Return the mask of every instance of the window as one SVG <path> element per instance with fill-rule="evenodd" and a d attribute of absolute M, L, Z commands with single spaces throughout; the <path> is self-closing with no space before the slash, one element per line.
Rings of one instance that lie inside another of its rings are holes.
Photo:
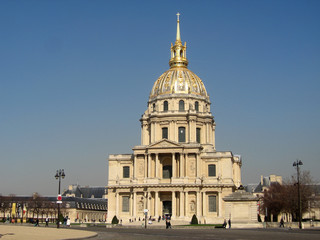
<path fill-rule="evenodd" d="M 170 165 L 167 165 L 163 166 L 163 178 L 166 178 L 167 179 L 172 177 L 172 166 Z"/>
<path fill-rule="evenodd" d="M 129 196 L 123 196 L 122 199 L 122 212 L 129 212 Z"/>
<path fill-rule="evenodd" d="M 164 112 L 168 111 L 168 101 L 164 101 L 163 106 L 163 111 L 166 111 Z"/>
<path fill-rule="evenodd" d="M 209 208 L 209 212 L 216 212 L 216 196 L 211 196 L 213 195 L 209 196 L 208 195 Z"/>
<path fill-rule="evenodd" d="M 196 142 L 199 143 L 200 143 L 201 139 L 201 129 L 200 128 L 196 128 Z"/>
<path fill-rule="evenodd" d="M 178 132 L 179 130 L 178 134 L 179 138 L 179 142 L 185 142 L 185 127 L 179 127 Z"/>
<path fill-rule="evenodd" d="M 124 168 L 123 166 L 123 178 L 129 178 L 130 176 L 130 171 L 129 173 L 130 167 L 129 166 L 125 166 Z"/>
<path fill-rule="evenodd" d="M 162 128 L 162 139 L 168 139 L 168 129 L 169 128 L 166 127 Z"/>
<path fill-rule="evenodd" d="M 179 102 L 179 111 L 184 111 L 185 109 L 184 102 L 185 101 L 181 100 Z"/>
<path fill-rule="evenodd" d="M 211 177 L 215 177 L 216 175 L 216 165 L 215 164 L 212 164 L 208 165 L 208 176 Z"/>
<path fill-rule="evenodd" d="M 199 111 L 199 102 L 197 100 L 195 103 L 195 109 L 198 113 Z"/>
<path fill-rule="evenodd" d="M 153 103 L 153 109 L 152 109 L 154 113 L 156 110 L 156 105 L 157 104 Z"/>

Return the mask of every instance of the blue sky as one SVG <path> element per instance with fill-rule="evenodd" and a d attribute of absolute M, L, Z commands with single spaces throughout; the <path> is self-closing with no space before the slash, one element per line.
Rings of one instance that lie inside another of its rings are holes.
<path fill-rule="evenodd" d="M 170 43 L 175 41 L 176 25 L 176 13 L 180 12 L 182 42 L 186 40 L 189 68 L 203 80 L 212 103 L 212 109 L 216 122 L 216 138 L 217 150 L 224 151 L 230 150 L 243 156 L 242 179 L 244 184 L 258 182 L 261 175 L 277 174 L 287 178 L 295 172 L 292 163 L 298 158 L 304 162 L 303 170 L 310 170 L 312 176 L 319 181 L 320 161 L 320 107 L 320 32 L 320 1 L 256 1 L 250 0 L 234 1 L 33 1 L 1 0 L 0 5 L 0 175 L 0 193 L 21 195 L 36 192 L 45 195 L 56 195 L 58 182 L 54 179 L 55 170 L 65 168 L 66 177 L 63 181 L 63 189 L 69 184 L 104 186 L 107 181 L 107 158 L 109 154 L 130 153 L 133 146 L 140 144 L 140 117 L 146 109 L 149 94 L 155 80 L 169 68 Z"/>

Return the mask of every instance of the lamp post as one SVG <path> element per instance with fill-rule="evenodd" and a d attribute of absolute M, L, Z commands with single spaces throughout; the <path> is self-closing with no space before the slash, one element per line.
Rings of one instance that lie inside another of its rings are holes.
<path fill-rule="evenodd" d="M 58 198 L 60 197 L 61 189 L 61 177 L 63 180 L 65 176 L 64 169 L 57 170 L 55 177 L 58 181 L 59 178 L 58 191 Z M 59 198 L 57 202 L 58 206 L 58 215 L 57 224 L 57 228 L 59 228 L 60 224 L 59 220 L 60 212 L 60 206 L 61 202 L 59 201 L 61 201 Z"/>
<path fill-rule="evenodd" d="M 299 228 L 302 229 L 301 218 L 302 218 L 301 209 L 301 204 L 300 187 L 300 168 L 299 166 L 303 165 L 302 161 L 297 159 L 293 164 L 293 167 L 296 167 L 297 171 L 297 177 L 298 193 L 298 204 L 299 220 Z"/>

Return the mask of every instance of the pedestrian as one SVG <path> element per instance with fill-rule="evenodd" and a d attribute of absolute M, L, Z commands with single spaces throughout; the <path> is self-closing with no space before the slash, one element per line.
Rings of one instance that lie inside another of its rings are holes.
<path fill-rule="evenodd" d="M 167 218 L 165 222 L 166 226 L 166 230 L 167 229 L 169 228 L 169 222 Z"/>
<path fill-rule="evenodd" d="M 231 220 L 230 219 L 228 220 L 229 230 L 231 227 Z"/>
<path fill-rule="evenodd" d="M 68 228 L 69 227 L 71 226 L 70 218 L 67 218 L 66 224 Z"/>
<path fill-rule="evenodd" d="M 35 226 L 39 226 L 39 219 L 37 218 Z"/>
<path fill-rule="evenodd" d="M 49 220 L 48 217 L 46 217 L 45 222 L 45 226 L 48 227 Z"/>
<path fill-rule="evenodd" d="M 284 229 L 284 221 L 282 217 L 280 221 L 280 227 L 279 225 L 280 229 L 282 226 Z"/>
<path fill-rule="evenodd" d="M 227 224 L 226 219 L 224 219 L 223 228 L 227 228 L 226 227 Z"/>

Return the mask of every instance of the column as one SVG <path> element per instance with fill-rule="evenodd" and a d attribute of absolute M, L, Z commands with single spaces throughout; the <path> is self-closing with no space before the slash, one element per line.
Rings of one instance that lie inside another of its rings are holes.
<path fill-rule="evenodd" d="M 184 154 L 180 153 L 180 178 L 183 178 L 184 176 Z"/>
<path fill-rule="evenodd" d="M 147 163 L 147 156 L 149 155 L 145 154 L 144 159 L 144 164 L 145 162 L 144 167 L 144 178 L 147 178 L 147 168 L 148 170 Z"/>
<path fill-rule="evenodd" d="M 131 192 L 129 199 L 129 204 L 130 208 L 129 206 L 129 211 L 131 218 L 133 215 L 133 192 Z"/>
<path fill-rule="evenodd" d="M 206 198 L 205 192 L 202 192 L 202 216 L 205 216 L 206 214 L 206 210 L 205 206 L 206 206 L 205 202 Z"/>
<path fill-rule="evenodd" d="M 208 123 L 206 123 L 206 143 L 209 143 L 209 134 Z"/>
<path fill-rule="evenodd" d="M 160 154 L 156 153 L 155 164 L 155 177 L 158 178 L 159 176 L 159 169 L 158 169 L 160 165 L 159 162 L 159 155 Z"/>
<path fill-rule="evenodd" d="M 218 208 L 218 216 L 221 217 L 222 215 L 222 195 L 220 191 L 218 194 L 218 202 L 217 203 L 218 205 L 217 210 Z"/>
<path fill-rule="evenodd" d="M 156 142 L 155 141 L 155 123 L 153 123 L 155 122 L 151 123 L 151 127 L 153 127 L 151 129 L 152 143 Z"/>
<path fill-rule="evenodd" d="M 184 212 L 184 192 L 182 191 L 180 191 L 180 217 L 183 217 L 185 215 Z"/>
<path fill-rule="evenodd" d="M 159 216 L 158 203 L 159 194 L 157 190 L 155 193 L 155 217 L 158 217 Z"/>
<path fill-rule="evenodd" d="M 175 153 L 172 153 L 172 178 L 176 178 L 176 164 Z"/>
<path fill-rule="evenodd" d="M 137 196 L 136 192 L 133 192 L 133 217 L 136 217 L 137 213 L 136 215 L 137 202 L 136 199 L 137 201 Z"/>
<path fill-rule="evenodd" d="M 200 157 L 198 153 L 196 155 L 196 165 L 197 165 L 196 169 L 197 173 L 196 171 L 196 177 L 199 177 L 197 178 L 201 177 L 201 173 L 200 169 L 201 171 Z"/>
<path fill-rule="evenodd" d="M 151 192 L 148 192 L 147 197 L 147 209 L 149 210 L 148 215 L 151 216 L 151 196 L 152 198 Z"/>
<path fill-rule="evenodd" d="M 185 207 L 185 213 L 184 211 L 186 218 L 188 216 L 189 208 L 188 195 L 188 191 L 186 191 L 185 194 L 185 205 L 184 203 Z"/>
<path fill-rule="evenodd" d="M 137 177 L 137 173 L 136 175 L 137 171 L 137 155 L 134 155 L 134 159 L 133 174 L 133 179 L 136 179 Z"/>
<path fill-rule="evenodd" d="M 119 217 L 119 193 L 116 193 L 116 216 Z"/>
<path fill-rule="evenodd" d="M 176 202 L 175 191 L 173 191 L 172 194 L 172 216 L 175 221 L 176 213 Z"/>
<path fill-rule="evenodd" d="M 198 218 L 201 216 L 201 209 L 200 206 L 201 208 L 200 204 L 201 206 L 200 200 L 200 196 L 201 198 L 200 193 L 199 191 L 196 192 L 197 204 L 196 202 L 197 209 L 196 214 Z"/>
<path fill-rule="evenodd" d="M 148 176 L 146 177 L 151 178 L 151 161 L 152 157 L 151 159 L 151 154 L 149 154 L 147 155 L 148 169 Z"/>

